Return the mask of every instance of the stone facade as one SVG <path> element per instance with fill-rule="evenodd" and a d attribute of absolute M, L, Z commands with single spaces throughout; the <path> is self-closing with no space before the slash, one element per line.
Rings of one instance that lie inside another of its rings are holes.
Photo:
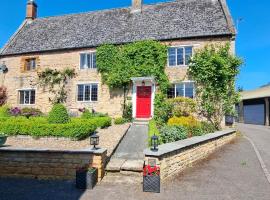
<path fill-rule="evenodd" d="M 36 89 L 36 104 L 31 106 L 39 109 L 44 112 L 48 112 L 51 108 L 51 104 L 49 101 L 50 94 L 43 88 L 41 88 L 35 84 L 37 76 L 37 71 L 44 70 L 46 68 L 61 70 L 68 67 L 76 69 L 77 77 L 71 80 L 67 85 L 68 93 L 68 97 L 66 105 L 71 112 L 77 112 L 79 108 L 86 107 L 91 109 L 92 108 L 99 112 L 107 113 L 112 116 L 119 116 L 122 114 L 123 94 L 123 90 L 109 89 L 107 85 L 102 84 L 101 77 L 95 69 L 80 70 L 80 53 L 95 51 L 95 49 L 85 49 L 81 50 L 71 50 L 40 53 L 30 54 L 24 55 L 8 56 L 0 58 L 0 63 L 5 62 L 9 70 L 7 74 L 0 74 L 0 85 L 3 85 L 7 87 L 8 95 L 8 104 L 11 106 L 15 106 L 24 107 L 19 105 L 18 96 L 18 90 L 23 89 L 29 89 L 33 88 Z M 234 40 L 229 37 L 222 37 L 218 38 L 210 38 L 187 40 L 178 40 L 163 42 L 167 45 L 170 46 L 193 45 L 196 52 L 196 49 L 201 48 L 207 44 L 212 43 L 220 43 L 231 42 L 232 46 L 232 52 L 234 52 Z M 77 85 L 81 83 L 98 83 L 98 102 L 88 102 L 84 103 L 76 101 Z M 180 82 L 184 80 L 190 80 L 187 76 L 187 67 L 166 67 L 166 72 L 168 75 L 171 82 L 174 83 Z M 37 70 L 35 71 L 24 71 L 24 59 L 33 58 L 37 58 Z M 130 97 L 132 89 L 130 89 Z"/>
<path fill-rule="evenodd" d="M 157 155 L 152 154 L 147 151 L 145 160 L 147 164 L 150 158 L 156 160 L 157 165 L 160 166 L 161 174 L 161 179 L 165 179 L 183 171 L 188 168 L 193 166 L 197 162 L 208 157 L 211 154 L 219 148 L 230 142 L 236 138 L 236 132 L 232 131 L 226 132 L 225 130 L 224 134 L 218 134 L 218 137 L 210 137 L 204 140 L 204 136 L 194 138 L 186 139 L 188 140 L 179 141 L 179 143 L 173 143 L 167 144 L 175 148 L 171 151 L 167 151 L 161 152 L 165 149 L 162 145 L 158 147 L 161 154 Z M 176 147 L 179 146 L 179 148 Z"/>
<path fill-rule="evenodd" d="M 82 167 L 86 165 L 97 168 L 98 172 L 98 179 L 99 181 L 103 178 L 105 170 L 105 166 L 106 158 L 107 151 L 102 149 L 97 152 L 89 151 L 50 151 L 44 150 L 14 149 L 8 149 L 8 150 L 1 148 L 0 151 L 0 177 L 21 177 L 43 179 L 53 179 L 70 180 L 74 180 L 76 176 L 76 167 Z"/>

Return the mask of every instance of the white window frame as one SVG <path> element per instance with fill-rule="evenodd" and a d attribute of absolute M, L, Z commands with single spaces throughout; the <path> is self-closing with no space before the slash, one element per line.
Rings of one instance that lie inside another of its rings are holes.
<path fill-rule="evenodd" d="M 80 53 L 80 56 L 79 61 L 80 59 L 79 66 L 79 70 L 96 70 L 97 68 L 97 64 L 95 68 L 94 67 L 93 68 L 94 64 L 93 54 L 96 54 L 96 51 L 87 51 L 89 52 L 84 52 Z M 91 57 L 92 55 L 92 63 L 89 65 L 92 65 L 88 67 L 87 65 L 84 65 L 82 69 L 81 66 L 82 68 L 81 63 L 81 55 L 84 55 L 82 54 L 89 55 L 89 53 Z"/>
<path fill-rule="evenodd" d="M 25 58 L 25 63 L 26 61 L 25 66 L 25 71 L 34 71 L 37 69 L 37 58 L 27 58 L 26 60 Z M 29 68 L 31 69 L 28 70 L 28 65 L 29 63 Z"/>
<path fill-rule="evenodd" d="M 180 45 L 178 46 L 169 46 L 167 52 L 167 66 L 171 68 L 176 67 L 186 67 L 189 65 L 187 64 L 186 63 L 186 56 L 185 47 L 191 47 L 192 49 L 192 57 L 194 53 L 194 45 Z M 169 60 L 169 48 L 182 48 L 183 50 L 183 56 L 184 60 L 183 58 L 184 64 L 182 65 L 177 65 L 178 62 L 177 53 L 176 51 L 176 64 L 174 65 L 170 65 Z"/>
<path fill-rule="evenodd" d="M 16 90 L 18 91 L 18 99 L 19 105 L 25 106 L 29 105 L 28 106 L 32 105 L 31 106 L 36 104 L 36 89 L 30 88 L 22 88 L 24 89 L 20 89 Z M 22 105 L 20 101 L 21 99 L 20 93 L 22 92 L 26 92 L 27 91 L 32 92 L 30 91 L 35 91 L 35 100 L 33 105 L 31 102 L 31 93 L 28 95 L 30 95 L 29 98 L 29 103 L 25 103 L 25 94 L 24 97 L 24 102 Z"/>
<path fill-rule="evenodd" d="M 189 98 L 191 97 L 186 97 L 186 93 L 185 95 L 186 91 L 186 83 L 193 83 L 193 97 L 192 99 L 196 98 L 195 97 L 195 82 L 193 81 L 181 81 L 183 82 L 175 83 L 174 84 L 174 98 L 180 97 L 178 96 L 177 95 L 177 89 L 176 85 L 184 84 L 183 85 L 183 97 Z"/>
<path fill-rule="evenodd" d="M 94 103 L 98 102 L 99 98 L 99 83 L 97 82 L 89 82 L 91 83 L 87 82 L 89 83 L 77 83 L 76 94 L 76 101 L 82 103 Z M 97 85 L 97 101 L 92 101 L 92 97 L 91 99 L 92 93 L 92 85 Z M 90 86 L 90 99 L 89 101 L 85 101 L 85 87 L 86 85 Z M 79 86 L 80 85 L 84 85 L 83 94 L 83 99 L 82 101 L 78 100 Z"/>

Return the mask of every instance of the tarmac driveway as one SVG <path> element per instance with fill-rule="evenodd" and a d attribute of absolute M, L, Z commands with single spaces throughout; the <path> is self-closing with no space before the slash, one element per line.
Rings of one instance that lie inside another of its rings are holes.
<path fill-rule="evenodd" d="M 0 200 L 26 200 L 30 199 L 47 200 L 55 200 L 53 199 L 66 200 L 84 199 L 93 200 L 146 200 L 150 199 L 157 200 L 224 200 L 270 200 L 270 185 L 267 181 L 253 148 L 249 141 L 240 135 L 237 140 L 221 149 L 205 160 L 194 167 L 171 179 L 162 184 L 161 194 L 157 194 L 143 193 L 140 185 L 113 184 L 103 183 L 99 185 L 92 191 L 85 191 L 75 190 L 73 182 L 28 180 L 20 179 L 0 179 Z M 248 125 L 239 125 L 238 128 L 251 138 L 254 137 L 254 142 L 263 153 L 265 162 L 269 163 L 269 151 L 267 151 L 270 147 L 266 145 L 270 137 L 267 136 L 268 128 L 262 127 L 255 127 Z M 262 137 L 262 139 L 255 139 L 258 137 Z"/>

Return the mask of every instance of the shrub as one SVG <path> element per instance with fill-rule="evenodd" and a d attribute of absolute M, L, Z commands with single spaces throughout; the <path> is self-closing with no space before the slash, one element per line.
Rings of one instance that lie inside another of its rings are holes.
<path fill-rule="evenodd" d="M 151 138 L 154 134 L 155 135 L 160 137 L 160 135 L 159 131 L 157 127 L 156 121 L 153 119 L 149 122 L 148 138 L 148 145 L 151 146 Z M 161 145 L 162 141 L 159 137 L 159 142 Z"/>
<path fill-rule="evenodd" d="M 93 117 L 93 114 L 87 109 L 85 109 L 82 113 L 81 118 L 84 119 L 89 119 Z"/>
<path fill-rule="evenodd" d="M 213 124 L 205 121 L 201 122 L 201 127 L 203 131 L 206 135 L 208 133 L 212 133 L 216 131 L 217 131 L 217 130 Z"/>
<path fill-rule="evenodd" d="M 132 114 L 132 103 L 128 103 L 123 110 L 123 115 L 122 116 L 123 118 L 129 120 L 127 121 L 132 121 L 132 117 L 133 119 Z"/>
<path fill-rule="evenodd" d="M 196 120 L 193 116 L 188 116 L 190 117 L 173 117 L 169 119 L 168 124 L 170 126 L 177 126 L 192 127 L 196 127 L 200 125 L 200 122 Z"/>
<path fill-rule="evenodd" d="M 125 124 L 128 120 L 121 117 L 117 118 L 114 119 L 114 124 L 118 125 Z"/>
<path fill-rule="evenodd" d="M 20 116 L 21 114 L 21 109 L 17 107 L 13 107 L 15 108 L 11 108 L 9 111 L 10 115 L 13 116 Z"/>
<path fill-rule="evenodd" d="M 168 119 L 172 116 L 172 104 L 168 101 L 167 100 L 164 94 L 157 94 L 155 97 L 155 108 L 154 112 L 155 118 L 157 124 L 162 124 L 167 123 Z"/>
<path fill-rule="evenodd" d="M 1 86 L 0 89 L 0 106 L 4 105 L 6 103 L 7 97 L 7 88 L 3 86 Z"/>
<path fill-rule="evenodd" d="M 48 120 L 49 123 L 54 124 L 64 124 L 69 122 L 70 120 L 70 118 L 67 111 L 66 107 L 62 104 L 55 104 L 52 109 L 49 113 Z"/>
<path fill-rule="evenodd" d="M 21 115 L 26 117 L 28 118 L 32 116 L 34 117 L 36 116 L 40 116 L 44 114 L 38 109 L 34 108 L 22 108 L 21 113 Z"/>
<path fill-rule="evenodd" d="M 181 140 L 186 139 L 188 135 L 188 131 L 186 127 L 180 126 L 165 126 L 161 128 L 160 133 L 161 139 L 163 143 L 168 143 L 177 141 Z"/>
<path fill-rule="evenodd" d="M 9 107 L 7 106 L 0 106 L 0 118 L 5 117 L 9 117 L 10 116 L 9 111 Z"/>
<path fill-rule="evenodd" d="M 176 97 L 178 98 L 170 99 L 169 101 L 173 106 L 172 110 L 172 114 L 177 117 L 186 116 L 186 117 L 191 115 L 196 112 L 196 103 L 193 99 L 189 98 L 181 97 Z"/>
<path fill-rule="evenodd" d="M 78 110 L 81 112 L 82 112 L 81 118 L 84 119 L 90 119 L 94 117 L 106 117 L 109 115 L 107 114 L 96 112 L 94 110 L 90 111 L 89 109 L 83 108 Z"/>
<path fill-rule="evenodd" d="M 85 124 L 90 123 L 94 123 L 97 127 L 104 128 L 111 126 L 111 121 L 113 120 L 109 117 L 94 117 L 90 119 L 89 119 L 72 118 L 70 123 L 83 123 Z"/>

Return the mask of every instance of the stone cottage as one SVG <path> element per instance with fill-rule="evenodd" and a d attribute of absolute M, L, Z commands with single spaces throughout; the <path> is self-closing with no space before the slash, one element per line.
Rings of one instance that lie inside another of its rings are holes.
<path fill-rule="evenodd" d="M 0 53 L 0 66 L 8 69 L 0 72 L 0 85 L 7 86 L 8 96 L 8 105 L 13 106 L 38 108 L 47 113 L 52 106 L 48 99 L 50 93 L 32 83 L 37 79 L 37 71 L 49 68 L 60 70 L 67 67 L 75 69 L 78 75 L 67 84 L 68 94 L 66 105 L 69 109 L 74 112 L 83 107 L 92 108 L 97 111 L 107 113 L 112 116 L 119 116 L 122 112 L 123 94 L 122 90 L 111 90 L 101 82 L 101 76 L 97 71 L 95 48 L 105 43 L 122 44 L 142 40 L 152 39 L 160 41 L 168 46 L 168 60 L 166 68 L 166 72 L 172 85 L 168 93 L 169 99 L 178 96 L 183 96 L 193 98 L 195 93 L 193 80 L 188 80 L 186 74 L 189 60 L 196 48 L 200 48 L 209 43 L 221 43 L 230 42 L 234 53 L 235 39 L 235 29 L 225 0 L 179 0 L 163 3 L 144 5 L 142 0 L 132 0 L 131 7 L 51 17 L 37 18 L 38 6 L 34 0 L 28 0 L 25 19 L 20 27 L 3 48 Z M 131 81 L 131 88 L 129 98 L 133 103 L 133 118 L 151 118 L 153 115 L 156 84 L 153 77 L 134 77 Z"/>

